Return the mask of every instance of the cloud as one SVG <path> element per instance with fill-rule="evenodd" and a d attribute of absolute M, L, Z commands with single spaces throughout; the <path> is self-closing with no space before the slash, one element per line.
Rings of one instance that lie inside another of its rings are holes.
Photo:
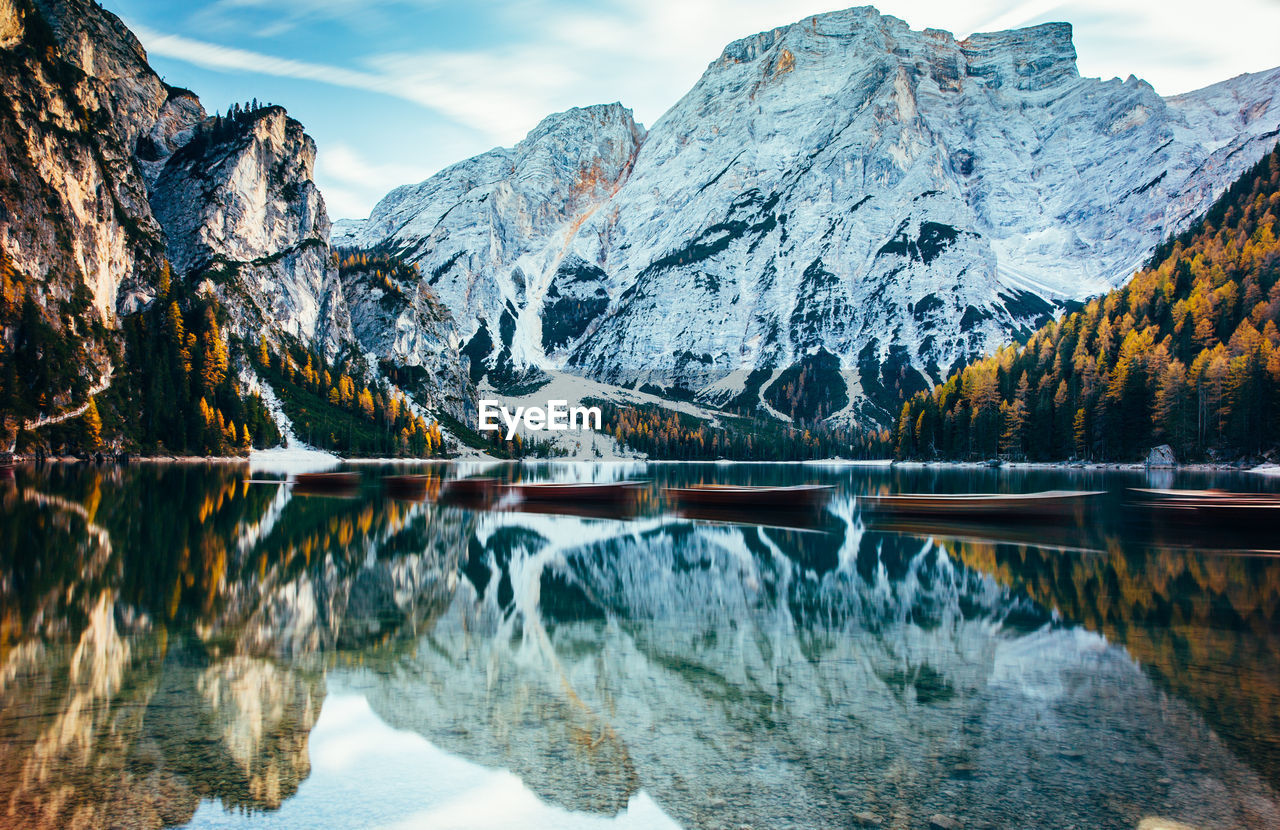
<path fill-rule="evenodd" d="M 397 15 L 438 6 L 440 0 L 217 0 L 211 4 L 197 9 L 192 13 L 191 20 L 206 29 L 230 31 L 235 30 L 242 31 L 245 15 L 253 15 L 270 21 L 252 33 L 258 37 L 269 38 L 322 21 L 331 21 L 360 30 L 370 32 L 394 24 Z"/>
<path fill-rule="evenodd" d="M 374 163 L 346 143 L 336 143 L 321 152 L 317 162 L 318 170 L 333 179 L 348 185 L 380 188 L 385 191 L 405 182 L 422 178 L 425 172 L 417 166 L 395 162 L 383 163 Z"/>
<path fill-rule="evenodd" d="M 161 33 L 135 24 L 134 31 L 150 53 L 208 68 L 278 76 L 312 81 L 413 99 L 390 79 L 371 73 L 329 65 L 272 56 L 258 52 L 214 44 L 178 35 Z"/>
<path fill-rule="evenodd" d="M 275 56 L 256 51 L 224 46 L 180 35 L 159 32 L 141 25 L 133 29 L 150 53 L 211 69 L 268 75 L 310 81 L 395 97 L 435 112 L 479 131 L 495 143 L 513 143 L 549 112 L 546 102 L 557 92 L 571 89 L 582 79 L 577 69 L 549 60 L 545 51 L 538 48 L 518 49 L 511 52 L 424 52 L 380 55 L 367 59 L 370 69 L 364 70 Z"/>
<path fill-rule="evenodd" d="M 399 147 L 394 164 L 380 165 L 365 178 L 349 175 L 375 153 L 339 129 L 316 134 L 327 169 L 323 174 L 337 215 L 352 214 L 374 187 L 390 181 L 396 166 L 410 174 L 396 184 L 424 176 L 423 152 L 442 164 L 438 136 L 453 131 L 449 149 L 460 153 L 454 160 L 516 141 L 548 114 L 576 106 L 619 101 L 649 127 L 698 80 L 728 42 L 818 13 L 847 7 L 849 0 L 809 0 L 797 5 L 770 0 L 603 0 L 569 7 L 555 0 L 487 0 L 468 7 L 464 16 L 435 0 L 220 0 L 187 18 L 186 36 L 134 26 L 146 47 L 157 55 L 217 70 L 280 76 L 388 96 L 442 117 L 429 139 L 430 150 Z M 959 5 L 952 0 L 880 0 L 875 5 L 915 27 L 947 29 L 958 36 L 1061 19 L 1074 24 L 1081 73 L 1105 78 L 1137 74 L 1165 95 L 1188 90 L 1275 63 L 1273 33 L 1280 29 L 1280 3 L 1263 0 L 1218 0 L 1213 15 L 1206 14 L 1201 0 L 1168 0 L 1155 8 L 1143 0 L 977 0 Z M 342 59 L 306 60 L 315 54 L 272 55 L 315 40 L 264 37 L 293 27 L 320 26 L 322 21 L 339 21 L 344 33 Z M 259 36 L 272 47 L 259 52 L 205 41 L 215 30 L 219 38 Z M 223 25 L 192 27 L 193 21 L 214 14 Z M 392 25 L 393 38 L 369 30 Z"/>
<path fill-rule="evenodd" d="M 319 146 L 315 176 L 321 187 L 330 216 L 336 218 L 361 217 L 367 215 L 371 204 L 398 185 L 424 180 L 433 170 L 425 164 L 413 164 L 396 161 L 379 163 L 373 162 L 354 148 L 339 141 L 329 146 Z"/>

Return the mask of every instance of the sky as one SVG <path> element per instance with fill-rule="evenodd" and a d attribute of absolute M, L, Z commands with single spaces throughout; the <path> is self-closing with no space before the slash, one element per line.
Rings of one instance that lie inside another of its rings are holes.
<path fill-rule="evenodd" d="M 824 0 L 188 0 L 101 0 L 139 35 L 154 68 L 171 84 L 195 90 L 210 113 L 252 98 L 285 106 L 318 142 L 316 178 L 333 218 L 362 218 L 391 187 L 420 181 L 451 163 L 519 140 L 546 115 L 576 106 L 619 101 L 649 127 L 690 88 L 730 41 L 849 4 Z M 1081 74 L 1105 79 L 1138 75 L 1166 95 L 1189 91 L 1243 73 L 1280 66 L 1280 0 L 1025 0 L 881 0 L 876 6 L 917 28 L 947 29 L 958 37 L 1052 21 L 1072 22 Z"/>

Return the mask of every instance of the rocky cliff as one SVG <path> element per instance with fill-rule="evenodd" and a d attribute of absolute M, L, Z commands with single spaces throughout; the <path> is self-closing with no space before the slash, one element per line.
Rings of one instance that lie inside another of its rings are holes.
<path fill-rule="evenodd" d="M 418 400 L 448 413 L 466 423 L 473 423 L 476 409 L 476 396 L 453 316 L 437 298 L 416 267 L 400 268 L 398 261 L 387 262 L 365 258 L 362 262 L 351 256 L 341 260 L 340 279 L 350 314 L 353 335 L 367 354 L 375 355 L 383 371 Z"/>
<path fill-rule="evenodd" d="M 155 277 L 164 254 L 164 235 L 149 211 L 145 182 L 132 156 L 133 141 L 164 106 L 171 92 L 146 67 L 141 48 L 118 20 L 89 5 L 74 2 L 34 4 L 26 0 L 0 1 L 0 271 L 4 277 L 0 309 L 0 394 L 6 414 L 32 415 L 37 402 L 50 409 L 71 404 L 112 369 L 110 327 L 119 311 L 132 309 L 152 296 Z M 59 340 L 61 354 L 54 356 L 42 342 L 24 351 L 25 342 L 46 331 L 42 341 Z M 27 358 L 24 372 L 15 365 L 20 354 Z"/>
<path fill-rule="evenodd" d="M 193 279 L 208 279 L 232 313 L 239 335 L 256 337 L 260 331 L 275 331 L 320 346 L 330 360 L 353 339 L 336 267 L 327 245 L 329 223 L 321 195 L 312 180 L 316 144 L 281 107 L 270 106 L 199 127 L 195 138 L 169 157 L 157 177 L 151 198 L 156 215 L 167 231 L 169 259 L 177 272 Z"/>
<path fill-rule="evenodd" d="M 580 228 L 614 197 L 631 172 L 644 132 L 626 108 L 615 104 L 570 110 L 547 118 L 513 149 L 500 148 L 451 167 L 421 184 L 398 188 L 387 195 L 364 226 L 346 237 L 366 246 L 380 243 L 419 266 L 425 279 L 462 324 L 473 367 L 490 370 L 497 381 L 516 380 L 515 370 L 540 367 L 544 339 L 560 348 L 577 339 L 598 311 L 599 298 L 604 297 L 603 270 L 573 254 Z M 587 303 L 570 307 L 581 296 Z"/>
<path fill-rule="evenodd" d="M 117 330 L 124 318 L 154 301 L 166 262 L 176 278 L 217 297 L 230 320 L 226 336 L 296 345 L 362 364 L 368 376 L 404 363 L 414 368 L 448 350 L 420 348 L 410 354 L 379 337 L 356 338 L 329 238 L 329 221 L 313 176 L 315 145 L 301 125 L 276 106 L 248 107 L 210 118 L 193 92 L 167 86 L 148 65 L 144 49 L 120 20 L 90 0 L 3 0 L 0 4 L 0 57 L 4 106 L 0 108 L 0 265 L 5 280 L 0 310 L 0 398 L 5 409 L 24 416 L 47 414 L 82 403 L 91 390 L 109 387 L 111 374 L 126 359 Z M 449 370 L 432 374 L 419 403 L 428 407 L 446 405 L 460 418 L 472 407 L 447 314 L 428 321 L 418 314 L 397 321 L 400 339 L 454 344 Z M 27 354 L 47 368 L 39 372 L 23 370 L 10 355 Z M 430 331 L 412 331 L 421 321 Z"/>
<path fill-rule="evenodd" d="M 1273 142 L 1280 119 L 1280 70 L 1237 78 L 1191 94 L 1164 99 L 1138 78 L 1104 81 L 1079 76 L 1069 24 L 1053 24 L 957 39 L 945 31 L 918 30 L 866 6 L 807 19 L 730 44 L 691 90 L 645 134 L 617 104 L 551 116 L 512 150 L 498 149 L 389 194 L 363 223 L 343 227 L 347 238 L 400 251 L 419 264 L 441 299 L 457 313 L 472 356 L 500 379 L 553 368 L 619 384 L 676 387 L 715 402 L 768 389 L 784 370 L 826 353 L 837 358 L 850 403 L 841 412 L 858 420 L 886 420 L 898 396 L 944 376 L 948 369 L 1018 335 L 1067 302 L 1096 294 L 1125 280 L 1161 239 L 1184 227 Z"/>

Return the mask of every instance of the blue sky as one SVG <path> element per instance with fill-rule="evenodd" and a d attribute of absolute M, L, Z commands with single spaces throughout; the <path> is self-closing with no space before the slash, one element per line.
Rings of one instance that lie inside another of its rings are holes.
<path fill-rule="evenodd" d="M 194 89 L 210 111 L 253 98 L 286 106 L 318 142 L 317 179 L 333 217 L 362 217 L 389 188 L 422 179 L 449 164 L 495 146 L 515 143 L 546 114 L 575 106 L 621 100 L 648 126 L 682 95 L 730 40 L 851 3 L 818 0 L 469 0 L 132 0 L 103 0 L 140 36 L 154 66 L 169 83 Z M 959 36 L 1056 20 L 1072 22 L 1082 74 L 1106 78 L 1137 74 L 1165 95 L 1190 90 L 1242 73 L 1280 65 L 1280 0 L 1090 0 L 1006 2 L 999 0 L 886 0 L 876 6 L 918 28 L 945 28 Z"/>

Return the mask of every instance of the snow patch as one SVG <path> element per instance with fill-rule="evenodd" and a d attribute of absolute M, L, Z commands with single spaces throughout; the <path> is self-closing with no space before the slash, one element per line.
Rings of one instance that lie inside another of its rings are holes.
<path fill-rule="evenodd" d="M 275 448 L 251 452 L 249 457 L 250 473 L 291 474 L 322 472 L 336 468 L 342 462 L 339 457 L 330 453 L 302 446 L 295 446 L 286 448 Z"/>

